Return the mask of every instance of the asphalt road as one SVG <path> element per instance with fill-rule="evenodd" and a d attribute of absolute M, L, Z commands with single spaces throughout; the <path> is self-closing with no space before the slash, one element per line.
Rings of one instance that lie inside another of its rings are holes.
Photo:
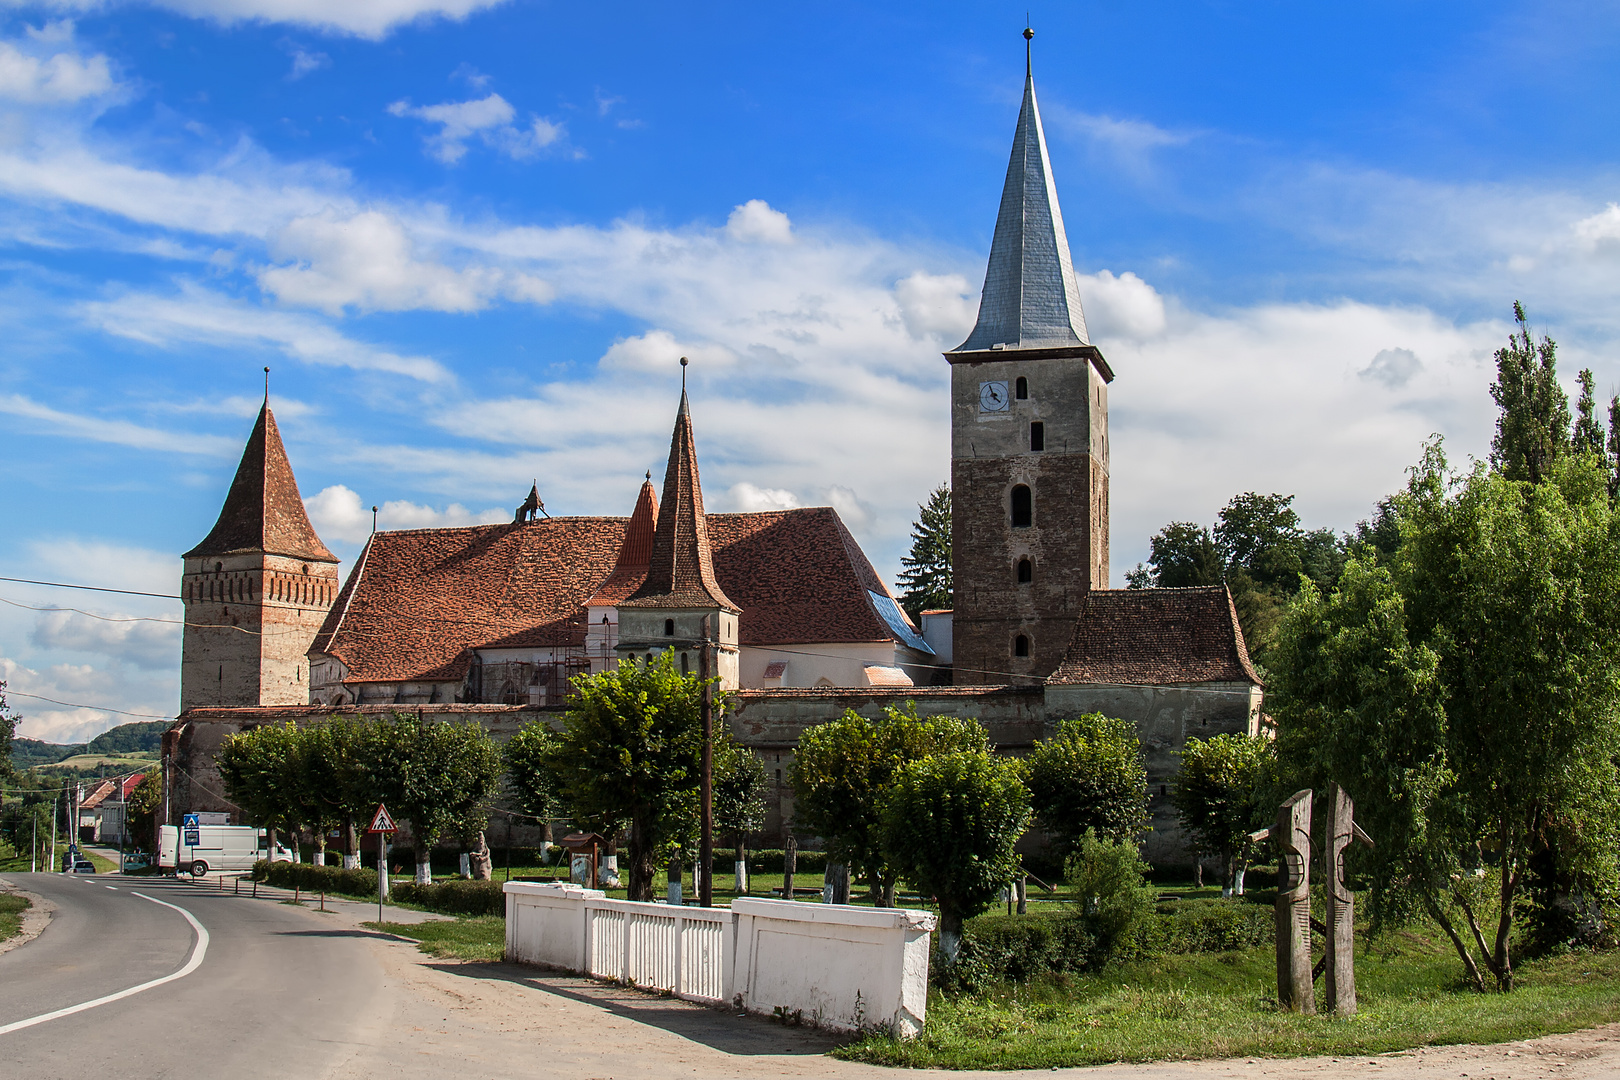
<path fill-rule="evenodd" d="M 138 894 L 184 908 L 208 931 L 202 963 L 185 976 L 110 1003 L 0 1035 L 0 1073 L 31 1078 L 102 1076 L 173 1077 L 224 1076 L 231 1080 L 319 1076 L 354 1051 L 347 1036 L 374 1014 L 386 980 L 363 932 L 312 920 L 306 912 L 159 878 L 125 878 L 109 875 L 9 874 L 12 884 L 50 900 L 58 911 L 38 938 L 0 956 L 0 1027 L 110 995 L 181 971 L 194 955 L 199 936 L 184 915 Z"/>

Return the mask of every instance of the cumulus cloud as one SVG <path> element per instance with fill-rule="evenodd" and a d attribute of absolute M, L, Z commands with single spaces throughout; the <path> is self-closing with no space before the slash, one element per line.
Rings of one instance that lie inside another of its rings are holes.
<path fill-rule="evenodd" d="M 522 125 L 515 124 L 516 109 L 499 94 L 491 93 L 486 98 L 416 107 L 404 100 L 393 102 L 386 111 L 397 117 L 412 117 L 440 127 L 424 139 L 429 155 L 446 164 L 456 164 L 465 155 L 469 141 L 476 136 L 484 145 L 518 160 L 533 158 L 548 148 L 559 147 L 566 138 L 565 125 L 535 115 Z"/>
<path fill-rule="evenodd" d="M 260 271 L 259 285 L 285 303 L 317 307 L 335 314 L 350 306 L 363 310 L 432 310 L 452 312 L 473 312 L 486 306 L 492 297 L 501 296 L 540 304 L 552 299 L 552 288 L 534 276 L 485 267 L 457 270 L 417 256 L 404 227 L 397 218 L 374 210 L 346 216 L 330 211 L 294 219 L 271 238 L 271 256 L 291 263 Z"/>
<path fill-rule="evenodd" d="M 140 620 L 122 613 L 99 617 L 76 611 L 37 612 L 31 640 L 36 647 L 93 654 L 148 670 L 165 671 L 173 669 L 180 655 L 181 627 L 175 623 L 163 623 Z"/>
<path fill-rule="evenodd" d="M 177 594 L 182 562 L 178 555 L 118 543 L 67 536 L 56 536 L 35 541 L 29 545 L 30 562 L 37 574 L 51 579 L 108 588 L 124 589 L 170 596 Z M 140 610 L 138 614 L 152 614 L 156 611 L 174 612 L 178 608 L 162 605 L 154 610 Z M 239 442 L 233 445 L 233 456 L 241 452 Z"/>
<path fill-rule="evenodd" d="M 73 38 L 72 22 L 47 23 L 42 31 L 34 31 L 29 42 L 0 41 L 0 98 L 33 105 L 56 105 L 73 103 L 110 94 L 116 86 L 108 59 L 105 55 L 83 56 L 73 51 L 52 51 L 55 47 Z"/>
<path fill-rule="evenodd" d="M 476 12 L 499 5 L 505 0 L 342 0 L 336 4 L 319 0 L 146 0 L 155 6 L 184 15 L 227 25 L 249 22 L 293 24 L 333 33 L 378 40 L 401 25 L 437 18 L 461 20 Z M 92 13 L 124 5 L 132 0 L 44 0 L 43 6 L 59 11 Z M 3 0 L 7 6 L 21 6 L 29 0 Z"/>
<path fill-rule="evenodd" d="M 617 339 L 598 360 L 601 367 L 608 370 L 622 370 L 669 374 L 678 372 L 678 358 L 685 357 L 703 371 L 732 365 L 736 360 L 735 355 L 723 348 L 707 345 L 680 342 L 668 331 L 654 330 L 643 334 Z"/>
<path fill-rule="evenodd" d="M 1576 222 L 1572 229 L 1578 243 L 1593 254 L 1613 257 L 1620 254 L 1620 204 L 1610 202 L 1604 210 Z"/>
<path fill-rule="evenodd" d="M 1094 337 L 1142 340 L 1164 333 L 1167 323 L 1165 302 L 1157 290 L 1132 272 L 1127 271 L 1117 276 L 1107 269 L 1094 274 L 1080 276 L 1079 285 L 1088 328 Z"/>
<path fill-rule="evenodd" d="M 907 331 L 913 338 L 949 340 L 953 346 L 971 331 L 978 310 L 978 303 L 966 278 L 958 274 L 935 275 L 919 270 L 898 281 L 893 291 Z"/>
<path fill-rule="evenodd" d="M 1368 365 L 1357 373 L 1363 378 L 1378 382 L 1392 389 L 1397 389 L 1407 384 L 1423 367 L 1417 355 L 1409 349 L 1399 348 L 1379 350 Z"/>
<path fill-rule="evenodd" d="M 132 672 L 127 668 L 85 664 L 58 663 L 33 667 L 10 657 L 0 656 L 0 679 L 7 681 L 9 702 L 22 719 L 16 734 L 53 743 L 83 742 L 112 727 L 132 721 L 174 716 L 177 699 L 177 679 L 173 676 Z"/>
<path fill-rule="evenodd" d="M 726 232 L 733 239 L 748 243 L 781 244 L 791 243 L 793 238 L 791 224 L 788 215 L 771 207 L 763 199 L 752 199 L 734 208 L 727 221 Z"/>
<path fill-rule="evenodd" d="M 323 538 L 352 543 L 362 542 L 370 535 L 372 522 L 371 507 L 364 505 L 358 493 L 343 485 L 333 485 L 304 500 L 312 524 Z M 392 500 L 379 505 L 378 528 L 383 530 L 452 527 L 496 523 L 512 520 L 513 511 L 498 508 L 470 511 L 457 502 L 440 509 L 401 500 Z"/>
<path fill-rule="evenodd" d="M 792 509 L 802 505 L 797 496 L 789 490 L 776 488 L 762 488 L 748 482 L 739 482 L 728 489 L 723 503 L 735 512 L 757 512 Z"/>

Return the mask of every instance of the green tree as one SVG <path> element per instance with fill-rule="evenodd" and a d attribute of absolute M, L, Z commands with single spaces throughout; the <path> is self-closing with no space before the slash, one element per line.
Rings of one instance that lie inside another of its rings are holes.
<path fill-rule="evenodd" d="M 975 721 L 946 717 L 918 717 L 914 701 L 904 709 L 886 708 L 882 717 L 872 721 L 848 709 L 839 719 L 809 728 L 801 734 L 788 777 L 795 793 L 796 824 L 824 838 L 831 861 L 845 863 L 863 874 L 882 897 L 885 906 L 892 906 L 896 871 L 886 860 L 881 836 L 882 800 L 902 767 L 934 754 L 987 749 L 988 741 L 983 727 Z"/>
<path fill-rule="evenodd" d="M 576 823 L 608 834 L 628 826 L 627 877 L 628 897 L 633 900 L 651 901 L 654 875 L 660 856 L 695 832 L 701 763 L 701 685 L 695 678 L 681 675 L 674 667 L 673 653 L 666 651 L 650 663 L 628 662 L 608 671 L 573 679 L 575 694 L 551 759 L 561 799 Z"/>
<path fill-rule="evenodd" d="M 1099 838 L 1093 830 L 1086 830 L 1065 863 L 1065 878 L 1073 891 L 1080 919 L 1094 941 L 1093 964 L 1106 963 L 1132 936 L 1137 927 L 1152 916 L 1156 894 L 1146 881 L 1150 866 L 1142 860 L 1135 840 L 1109 840 Z"/>
<path fill-rule="evenodd" d="M 757 754 L 726 736 L 716 739 L 713 758 L 713 809 L 715 830 L 721 835 L 731 837 L 735 846 L 735 861 L 746 866 L 748 836 L 763 828 L 767 809 L 765 795 L 767 782 L 765 766 Z"/>
<path fill-rule="evenodd" d="M 154 767 L 147 770 L 140 781 L 130 792 L 126 807 L 126 828 L 136 847 L 151 851 L 156 851 L 156 837 L 155 833 L 156 813 L 162 801 L 162 778 L 160 768 Z"/>
<path fill-rule="evenodd" d="M 1126 576 L 1132 588 L 1155 587 L 1173 588 L 1221 584 L 1224 579 L 1224 565 L 1221 551 L 1207 528 L 1191 522 L 1171 522 L 1150 539 L 1150 555 L 1146 572 L 1141 566 Z"/>
<path fill-rule="evenodd" d="M 1553 463 L 1569 451 L 1571 420 L 1568 399 L 1556 376 L 1556 344 L 1544 334 L 1539 342 L 1533 341 L 1523 306 L 1516 300 L 1513 307 L 1517 329 L 1506 346 L 1496 352 L 1497 378 L 1489 390 L 1500 411 L 1489 461 L 1509 479 L 1539 483 L 1549 476 Z"/>
<path fill-rule="evenodd" d="M 302 779 L 299 770 L 300 750 L 298 728 L 290 721 L 281 725 L 270 724 L 247 730 L 224 739 L 216 760 L 227 795 L 254 823 L 270 830 L 273 846 L 275 830 L 294 832 L 303 825 Z"/>
<path fill-rule="evenodd" d="M 1180 753 L 1181 767 L 1175 781 L 1172 799 L 1183 828 L 1191 835 L 1195 851 L 1222 859 L 1224 895 L 1241 895 L 1244 864 L 1251 845 L 1246 835 L 1266 825 L 1271 804 L 1268 797 L 1277 783 L 1275 743 L 1264 736 L 1227 734 L 1203 739 L 1189 739 Z"/>
<path fill-rule="evenodd" d="M 558 783 L 553 764 L 559 743 L 558 737 L 545 721 L 535 721 L 523 726 L 502 748 L 505 767 L 507 791 L 520 809 L 532 815 L 543 825 L 556 815 L 559 806 Z"/>
<path fill-rule="evenodd" d="M 940 950 L 947 968 L 955 962 L 965 920 L 986 910 L 1002 888 L 1009 886 L 1020 871 L 1020 861 L 1013 848 L 1030 821 L 1030 799 L 1018 760 L 996 757 L 982 748 L 932 755 L 900 768 L 881 803 L 881 839 L 884 856 L 906 881 L 937 901 L 940 912 Z"/>
<path fill-rule="evenodd" d="M 410 821 L 416 856 L 416 881 L 431 882 L 431 849 L 447 834 L 471 835 L 480 832 L 486 823 L 488 802 L 497 794 L 503 772 L 500 750 L 488 732 L 478 723 L 439 723 L 406 714 L 398 714 L 373 724 L 363 751 L 372 760 L 366 768 L 376 779 L 379 797 L 396 815 Z"/>
<path fill-rule="evenodd" d="M 15 775 L 12 759 L 12 742 L 19 718 L 11 711 L 5 695 L 7 684 L 5 680 L 0 680 L 0 780 L 7 780 Z"/>
<path fill-rule="evenodd" d="M 1376 847 L 1360 856 L 1371 875 L 1373 912 L 1381 920 L 1422 909 L 1447 932 L 1473 985 L 1483 989 L 1486 970 L 1503 991 L 1513 987 L 1512 928 L 1532 861 L 1552 844 L 1565 868 L 1601 891 L 1614 887 L 1620 828 L 1620 735 L 1612 719 L 1620 710 L 1620 521 L 1611 509 L 1598 461 L 1582 456 L 1549 459 L 1543 483 L 1520 481 L 1480 466 L 1463 476 L 1452 474 L 1435 442 L 1394 504 L 1403 543 L 1387 563 L 1352 557 L 1332 594 L 1304 588 L 1282 627 L 1269 697 L 1287 765 L 1314 784 L 1336 779 L 1347 788 Z"/>
<path fill-rule="evenodd" d="M 1051 739 L 1037 741 L 1027 764 L 1026 778 L 1036 822 L 1049 831 L 1060 854 L 1066 858 L 1089 830 L 1106 840 L 1133 841 L 1147 822 L 1147 781 L 1141 746 L 1134 724 L 1095 713 L 1058 723 Z"/>
<path fill-rule="evenodd" d="M 902 590 L 901 604 L 915 622 L 923 610 L 952 608 L 952 561 L 951 494 L 949 487 L 943 484 L 931 493 L 927 502 L 919 506 L 919 517 L 912 527 L 912 548 L 902 559 L 903 570 L 899 583 Z"/>
<path fill-rule="evenodd" d="M 1575 420 L 1571 435 L 1571 450 L 1576 453 L 1602 456 L 1605 451 L 1605 434 L 1602 424 L 1597 418 L 1594 391 L 1594 377 L 1591 369 L 1582 369 L 1577 378 L 1581 390 L 1577 403 Z"/>
<path fill-rule="evenodd" d="M 316 829 L 318 860 L 325 863 L 326 833 L 335 826 L 344 828 L 345 866 L 358 867 L 357 822 L 367 818 L 380 800 L 377 784 L 362 748 L 367 726 L 362 722 L 334 715 L 299 730 L 295 762 L 299 779 L 299 798 L 303 823 Z"/>

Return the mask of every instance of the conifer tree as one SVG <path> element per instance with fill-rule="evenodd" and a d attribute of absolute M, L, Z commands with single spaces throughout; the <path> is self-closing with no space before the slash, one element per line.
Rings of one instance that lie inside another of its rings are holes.
<path fill-rule="evenodd" d="M 949 487 L 943 484 L 932 492 L 927 502 L 919 506 L 919 519 L 913 524 L 911 552 L 902 559 L 903 571 L 900 577 L 903 607 L 914 621 L 923 610 L 952 608 L 952 561 L 951 494 Z"/>
<path fill-rule="evenodd" d="M 1532 339 L 1523 305 L 1515 300 L 1514 309 L 1517 329 L 1506 347 L 1495 352 L 1498 376 L 1489 389 L 1501 411 L 1490 455 L 1491 463 L 1508 479 L 1540 483 L 1548 476 L 1552 463 L 1569 452 L 1571 420 L 1567 396 L 1556 378 L 1556 344 L 1545 334 L 1538 343 Z"/>
<path fill-rule="evenodd" d="M 1576 417 L 1572 434 L 1572 450 L 1577 453 L 1603 454 L 1605 450 L 1605 432 L 1595 413 L 1594 378 L 1591 369 L 1584 369 L 1579 373 L 1578 380 L 1581 390 L 1577 404 Z"/>

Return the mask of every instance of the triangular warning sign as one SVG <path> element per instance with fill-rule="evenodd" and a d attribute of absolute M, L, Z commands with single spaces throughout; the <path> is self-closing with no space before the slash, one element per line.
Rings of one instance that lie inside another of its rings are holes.
<path fill-rule="evenodd" d="M 367 831 L 371 833 L 388 832 L 397 832 L 397 827 L 385 805 L 379 804 L 369 827 Z"/>

